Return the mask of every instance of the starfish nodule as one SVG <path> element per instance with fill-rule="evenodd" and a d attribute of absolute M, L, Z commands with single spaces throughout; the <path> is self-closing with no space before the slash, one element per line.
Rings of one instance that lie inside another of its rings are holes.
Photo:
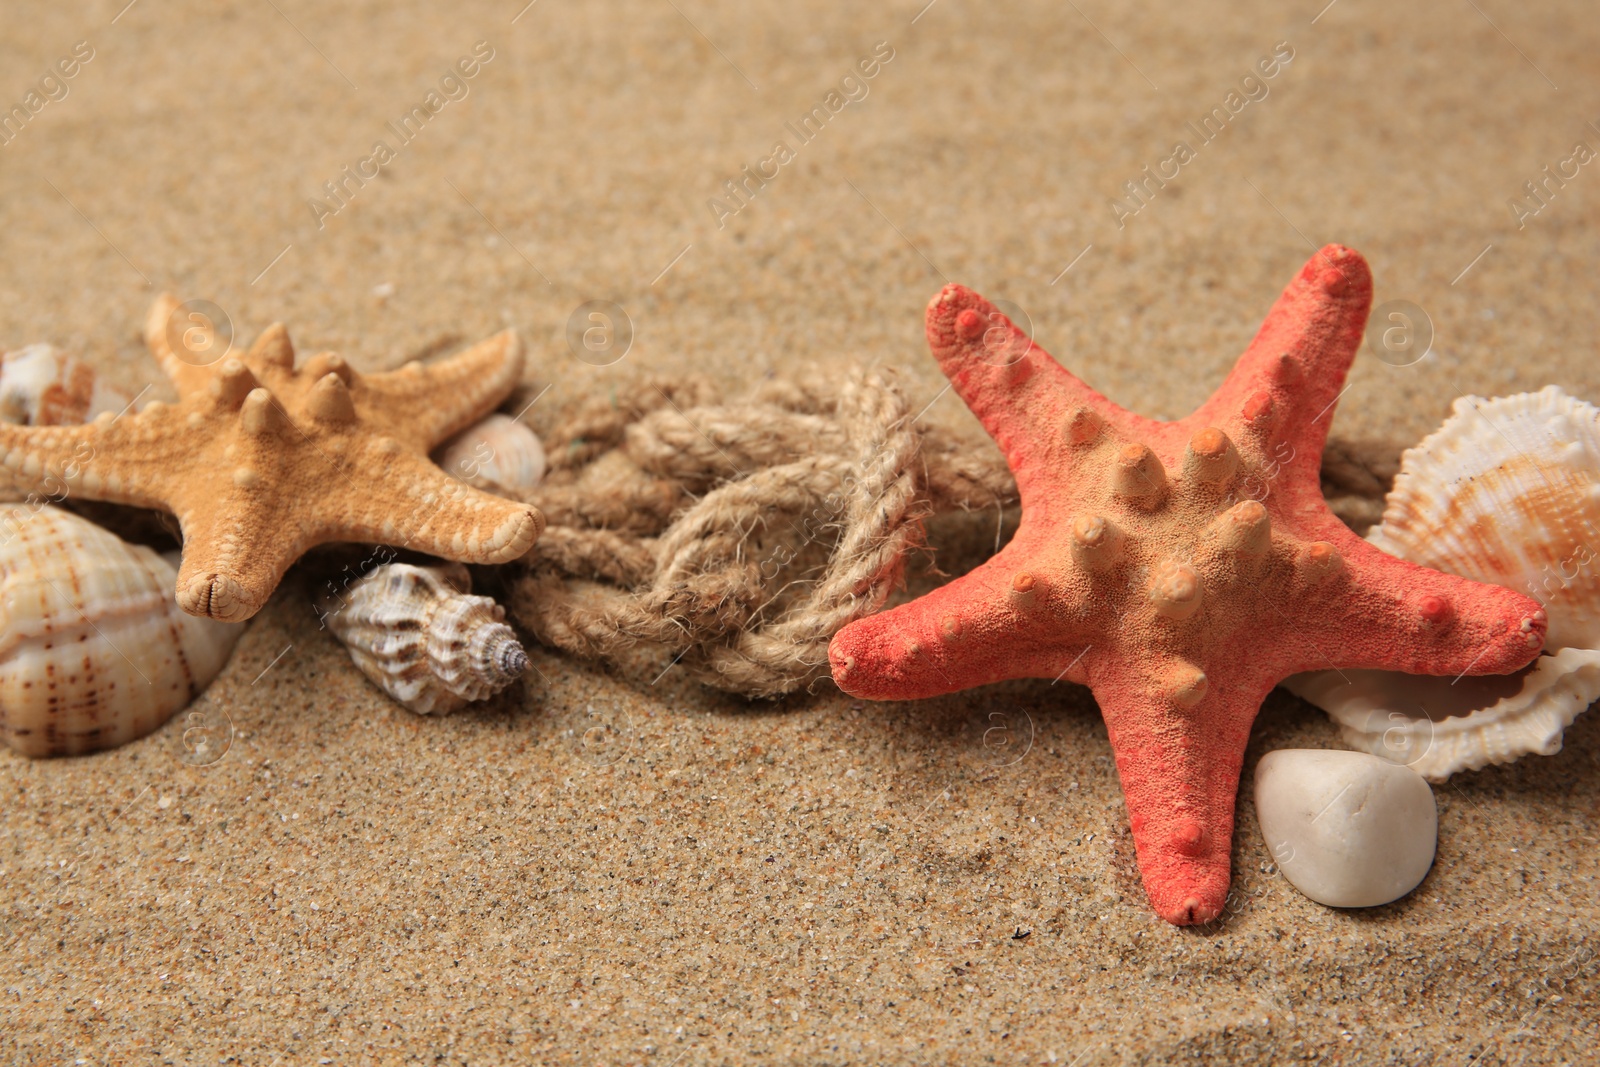
<path fill-rule="evenodd" d="M 180 397 L 174 405 L 153 401 L 138 413 L 104 414 L 85 426 L 25 427 L 0 424 L 0 462 L 22 481 L 37 484 L 55 498 L 76 496 L 165 510 L 177 515 L 185 541 L 175 598 L 187 613 L 229 621 L 248 619 L 263 605 L 288 567 L 312 546 L 336 540 L 393 544 L 468 563 L 502 563 L 525 553 L 543 530 L 543 517 L 535 508 L 476 490 L 431 463 L 428 450 L 495 408 L 518 382 L 523 364 L 520 342 L 511 330 L 427 367 L 413 361 L 390 373 L 359 374 L 335 353 L 316 354 L 298 368 L 287 332 L 280 324 L 267 328 L 246 354 L 202 365 L 183 359 L 167 338 L 167 325 L 178 304 L 168 295 L 157 302 L 147 323 L 146 340 Z"/>
<path fill-rule="evenodd" d="M 1537 602 L 1514 591 L 1439 573 L 1389 556 L 1356 536 L 1327 509 L 1318 484 L 1321 453 L 1344 378 L 1361 342 L 1372 290 L 1369 268 L 1354 250 L 1328 245 L 1291 281 L 1226 381 L 1195 413 L 1167 423 L 1130 413 L 1098 394 L 1033 344 L 985 299 L 950 284 L 928 306 L 925 332 L 942 370 L 1003 451 L 1017 480 L 1022 506 L 1021 526 L 1006 547 L 976 570 L 908 604 L 845 626 L 832 640 L 829 657 L 837 685 L 851 695 L 882 700 L 925 698 L 1012 678 L 1065 678 L 1090 686 L 1101 708 L 1118 768 L 1146 893 L 1160 917 L 1179 925 L 1209 922 L 1222 914 L 1228 893 L 1235 798 L 1250 727 L 1268 691 L 1291 673 L 1329 667 L 1374 668 L 1433 675 L 1508 673 L 1531 661 L 1543 643 L 1547 622 Z"/>

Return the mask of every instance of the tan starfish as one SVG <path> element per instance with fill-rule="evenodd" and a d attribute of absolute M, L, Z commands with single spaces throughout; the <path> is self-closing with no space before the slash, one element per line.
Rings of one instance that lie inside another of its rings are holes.
<path fill-rule="evenodd" d="M 526 553 L 543 529 L 543 517 L 535 508 L 478 491 L 438 468 L 427 457 L 433 446 L 496 408 L 520 379 L 523 362 L 520 341 L 509 329 L 450 358 L 424 366 L 414 361 L 389 373 L 358 374 L 338 355 L 324 351 L 295 368 L 295 353 L 282 324 L 266 329 L 245 355 L 202 365 L 184 360 L 168 340 L 167 325 L 179 302 L 163 295 L 146 321 L 146 341 L 180 396 L 174 405 L 154 401 L 137 413 L 104 414 L 88 425 L 45 427 L 0 426 L 0 461 L 18 477 L 52 493 L 167 510 L 182 524 L 184 549 L 175 598 L 186 612 L 228 621 L 246 620 L 264 604 L 289 566 L 312 546 L 331 541 L 383 542 L 473 564 L 503 562 Z"/>

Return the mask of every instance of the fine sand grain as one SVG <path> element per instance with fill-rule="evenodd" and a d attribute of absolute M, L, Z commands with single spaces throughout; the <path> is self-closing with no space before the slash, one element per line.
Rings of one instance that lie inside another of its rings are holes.
<path fill-rule="evenodd" d="M 534 424 L 631 374 L 708 372 L 735 394 L 762 377 L 896 365 L 933 419 L 992 449 L 924 350 L 921 309 L 948 278 L 1022 307 L 1042 345 L 1116 401 L 1153 417 L 1186 414 L 1219 382 L 1284 284 L 1318 245 L 1340 241 L 1370 257 L 1380 304 L 1409 300 L 1432 319 L 1432 353 L 1409 367 L 1363 352 L 1333 421 L 1333 436 L 1392 459 L 1440 421 L 1453 397 L 1559 386 L 1599 400 L 1600 163 L 1573 163 L 1575 142 L 1600 147 L 1600 26 L 1587 3 L 1192 3 L 1148 13 L 1109 3 L 600 2 L 481 0 L 433 5 L 15 0 L 0 19 L 0 105 L 20 102 L 84 40 L 92 51 L 0 145 L 0 345 L 50 341 L 86 356 L 122 384 L 168 395 L 138 337 L 146 308 L 162 289 L 221 306 L 243 342 L 281 319 L 303 351 L 332 347 L 369 370 L 518 326 L 530 347 Z M 841 1063 L 854 1062 L 1546 1064 L 1592 1062 L 1596 1045 L 1600 717 L 1580 716 L 1560 754 L 1466 775 L 1436 789 L 1442 831 L 1435 869 L 1405 901 L 1360 913 L 1315 906 L 1274 873 L 1247 791 L 1239 798 L 1234 907 L 1213 927 L 1177 930 L 1155 918 L 1143 897 L 1106 734 L 1086 689 L 1033 681 L 914 704 L 866 705 L 833 690 L 757 706 L 696 687 L 649 650 L 615 671 L 533 648 L 527 681 L 477 709 L 437 721 L 410 715 L 372 689 L 314 617 L 300 570 L 258 617 L 197 712 L 236 731 L 223 760 L 201 768 L 180 760 L 185 717 L 117 752 L 37 764 L 0 751 L 0 1061 L 22 1063 Z M 608 367 L 579 362 L 564 341 L 569 315 L 591 299 L 621 304 L 633 324 L 632 349 Z M 1326 717 L 1278 690 L 1261 713 L 1245 766 L 1273 747 L 1338 745 Z M 997 515 L 947 517 L 929 530 L 943 572 L 960 573 L 992 550 Z M 773 175 L 740 205 L 723 188 L 749 165 Z M 1178 165 L 1136 205 L 1123 183 Z M 1275 50 L 1294 54 L 1271 78 L 1240 85 Z M 828 120 L 803 143 L 788 127 L 818 106 Z M 1208 143 L 1190 129 L 1216 107 L 1229 123 Z M 1507 206 L 1551 167 L 1545 200 Z M 440 82 L 482 40 L 472 78 Z M 936 580 L 916 563 L 911 592 Z"/>

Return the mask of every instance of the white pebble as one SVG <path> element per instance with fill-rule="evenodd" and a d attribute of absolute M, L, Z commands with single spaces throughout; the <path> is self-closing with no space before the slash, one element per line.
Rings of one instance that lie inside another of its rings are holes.
<path fill-rule="evenodd" d="M 1278 867 L 1293 885 L 1311 899 L 1330 906 L 1351 908 L 1381 905 L 1400 898 L 1420 884 L 1433 863 L 1437 841 L 1437 811 L 1432 790 L 1420 775 L 1406 767 L 1366 753 L 1334 750 L 1276 750 L 1262 757 L 1255 770 L 1255 801 L 1261 831 Z"/>

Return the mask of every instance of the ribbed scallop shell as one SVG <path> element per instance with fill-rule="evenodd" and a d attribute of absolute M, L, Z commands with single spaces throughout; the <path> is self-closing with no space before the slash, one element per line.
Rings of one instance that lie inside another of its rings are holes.
<path fill-rule="evenodd" d="M 1600 648 L 1600 410 L 1550 386 L 1538 392 L 1488 400 L 1472 396 L 1459 398 L 1441 428 L 1403 455 L 1401 470 L 1387 499 L 1383 520 L 1367 539 L 1389 553 L 1438 570 L 1514 589 L 1542 601 L 1549 616 L 1548 648 Z"/>
<path fill-rule="evenodd" d="M 547 461 L 540 439 L 527 425 L 516 419 L 497 413 L 488 416 L 468 428 L 434 451 L 435 461 L 442 469 L 477 487 L 515 497 L 538 486 L 546 473 Z"/>
<path fill-rule="evenodd" d="M 513 682 L 526 668 L 527 658 L 513 630 L 504 623 L 504 610 L 490 598 L 469 595 L 470 579 L 465 568 L 456 563 L 425 567 L 406 564 L 387 564 L 374 569 L 338 595 L 322 598 L 325 623 L 346 646 L 353 661 L 371 681 L 408 709 L 425 714 L 449 713 L 470 701 L 482 700 Z"/>
<path fill-rule="evenodd" d="M 69 356 L 49 344 L 34 344 L 5 354 L 0 365 L 0 421 L 37 426 L 86 423 L 102 412 L 119 413 L 133 399 L 125 392 L 100 381 L 93 367 Z"/>
<path fill-rule="evenodd" d="M 1549 755 L 1561 750 L 1563 730 L 1600 695 L 1600 483 L 1600 410 L 1551 386 L 1537 392 L 1487 400 L 1472 396 L 1459 398 L 1441 428 L 1405 454 L 1381 522 L 1366 538 L 1390 554 L 1445 572 L 1516 589 L 1542 602 L 1550 620 L 1545 652 L 1529 668 L 1510 676 L 1434 678 L 1375 671 L 1327 671 L 1296 675 L 1284 687 L 1328 712 L 1352 747 L 1407 764 L 1434 781 L 1531 753 Z"/>
<path fill-rule="evenodd" d="M 1454 772 L 1510 762 L 1525 754 L 1553 755 L 1561 749 L 1564 729 L 1600 695 L 1600 650 L 1568 648 L 1537 658 L 1529 668 L 1510 676 L 1434 677 L 1365 670 L 1324 671 L 1293 676 L 1282 684 L 1290 691 L 1325 710 L 1340 728 L 1341 738 L 1353 748 L 1407 765 L 1431 781 L 1444 781 Z"/>
<path fill-rule="evenodd" d="M 0 735 L 9 746 L 30 757 L 73 755 L 117 746 L 155 730 L 194 699 L 224 666 L 244 627 L 186 615 L 172 599 L 176 569 L 148 547 L 132 545 L 72 513 L 51 506 L 0 505 Z"/>

